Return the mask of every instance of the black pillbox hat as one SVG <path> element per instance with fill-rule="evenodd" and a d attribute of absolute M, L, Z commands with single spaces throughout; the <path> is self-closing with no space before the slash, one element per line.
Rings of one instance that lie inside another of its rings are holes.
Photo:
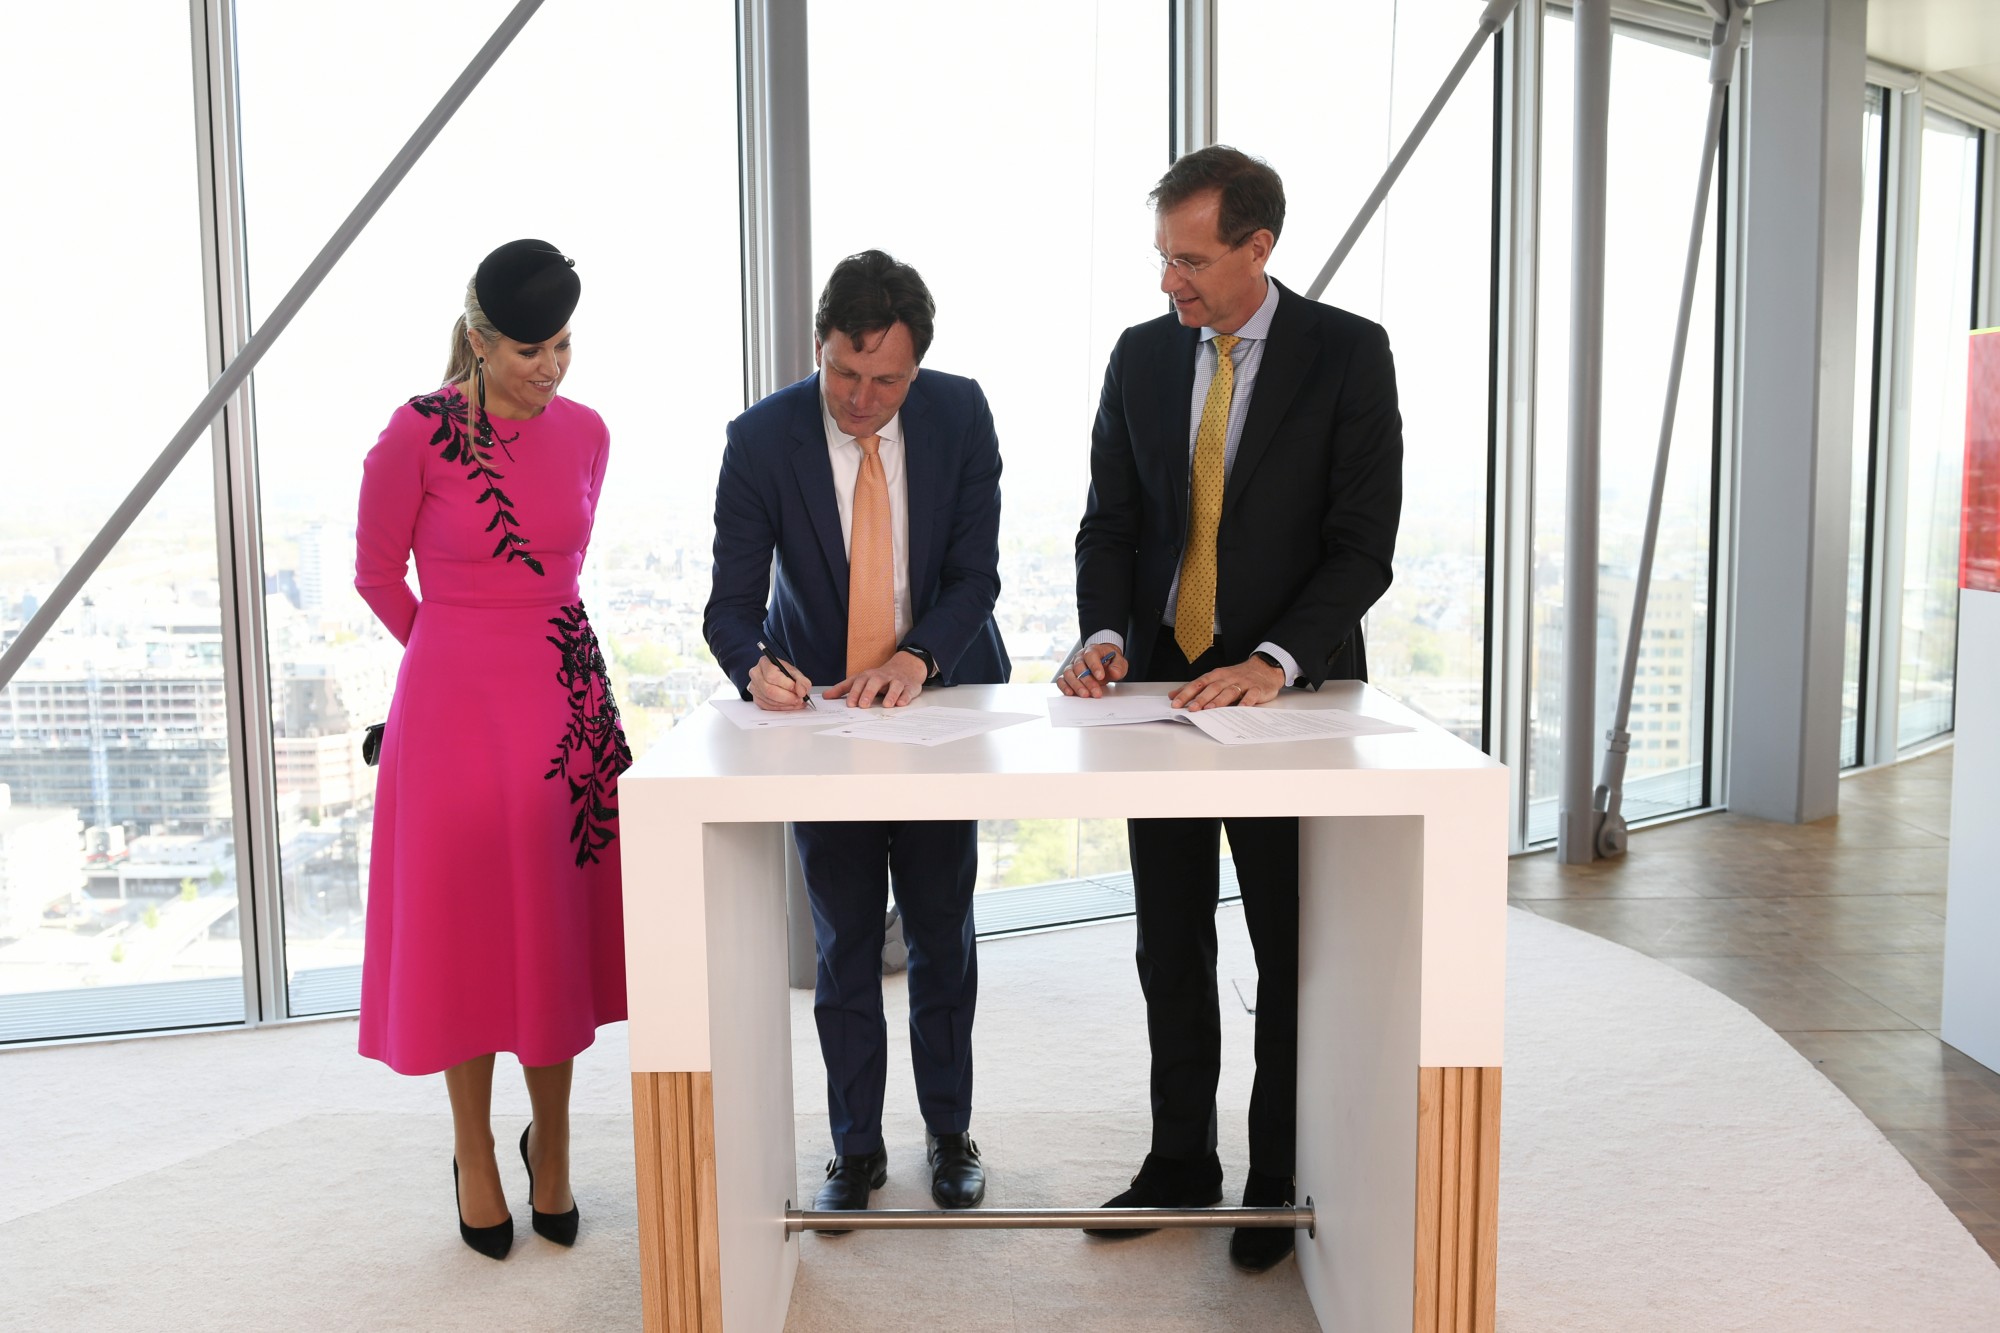
<path fill-rule="evenodd" d="M 522 343 L 539 343 L 559 332 L 568 322 L 580 298 L 580 280 L 574 270 L 574 262 L 544 240 L 524 239 L 507 243 L 492 251 L 479 265 L 474 278 L 475 298 L 493 326 L 506 337 Z"/>

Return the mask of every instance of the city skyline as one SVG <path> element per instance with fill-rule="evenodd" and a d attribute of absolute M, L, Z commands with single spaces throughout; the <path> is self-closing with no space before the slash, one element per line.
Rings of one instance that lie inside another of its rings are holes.
<path fill-rule="evenodd" d="M 99 574 L 0 697 L 0 782 L 12 785 L 17 821 L 38 808 L 67 833 L 78 874 L 40 869 L 39 885 L 10 891 L 13 938 L 0 942 L 0 991 L 230 976 L 238 969 L 235 849 L 215 546 L 205 527 L 156 517 Z M 361 728 L 385 715 L 399 651 L 352 590 L 353 524 L 326 498 L 319 512 L 267 512 L 265 622 L 271 665 L 272 769 L 277 790 L 284 907 L 293 981 L 312 973 L 318 1002 L 338 1005 L 347 991 L 322 979 L 359 969 L 373 781 L 358 759 Z M 699 635 L 707 592 L 710 531 L 705 520 L 598 532 L 585 580 L 633 747 L 641 754 L 723 681 Z M 1004 536 L 1001 618 L 1022 680 L 1048 679 L 1076 637 L 1070 532 L 1056 527 L 1057 501 L 1014 506 L 1021 530 Z M 981 888 L 1122 870 L 1120 843 L 1066 821 L 1004 821 L 982 828 Z M 64 549 L 31 530 L 0 547 L 0 639 L 10 639 L 54 577 Z M 1435 627 L 1473 612 L 1478 573 L 1455 551 L 1407 560 L 1399 572 Z M 1434 677 L 1449 664 L 1471 674 L 1436 693 L 1462 711 L 1453 728 L 1477 735 L 1477 651 L 1424 657 Z M 1392 637 L 1380 643 L 1386 661 L 1397 657 Z M 19 935 L 32 917 L 45 928 Z"/>

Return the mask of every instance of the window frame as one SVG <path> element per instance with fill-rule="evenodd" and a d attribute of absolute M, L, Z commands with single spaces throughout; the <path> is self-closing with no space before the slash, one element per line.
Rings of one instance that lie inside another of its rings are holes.
<path fill-rule="evenodd" d="M 1912 390 L 1916 256 L 1924 126 L 1928 113 L 1937 112 L 1969 125 L 1976 133 L 1975 223 L 1969 330 L 1991 321 L 1995 312 L 1996 173 L 1991 169 L 1994 140 L 2000 129 L 2000 110 L 1968 96 L 1935 77 L 1921 76 L 1870 60 L 1866 79 L 1883 90 L 1888 143 L 1884 154 L 1885 192 L 1881 211 L 1882 288 L 1878 306 L 1878 361 L 1873 371 L 1877 407 L 1872 419 L 1876 435 L 1871 471 L 1871 516 L 1867 555 L 1872 569 L 1865 588 L 1870 619 L 1862 643 L 1862 668 L 1869 721 L 1859 734 L 1858 761 L 1842 774 L 1858 773 L 1928 753 L 1952 742 L 1952 729 L 1904 745 L 1900 733 L 1904 554 L 1908 531 L 1910 428 L 1907 408 Z"/>
<path fill-rule="evenodd" d="M 1526 765 L 1533 648 L 1532 563 L 1543 69 L 1547 58 L 1544 17 L 1569 8 L 1523 0 L 1494 38 L 1483 680 L 1480 707 L 1484 748 L 1514 769 L 1510 850 L 1527 851 Z M 1869 63 L 1868 81 L 1883 90 L 1882 151 L 1874 188 L 1879 208 L 1873 344 L 1855 372 L 1870 377 L 1867 451 L 1856 763 L 1857 772 L 1950 742 L 1950 731 L 1906 749 L 1897 743 L 1902 558 L 1908 491 L 1908 426 L 1896 420 L 1909 395 L 1915 214 L 1925 116 L 1937 110 L 1977 131 L 1971 328 L 2000 318 L 2000 171 L 1994 171 L 2000 108 L 1947 80 Z M 343 1015 L 291 1016 L 280 882 L 269 656 L 261 606 L 264 562 L 252 393 L 246 385 L 210 430 L 218 562 L 245 1008 L 243 1021 L 145 1032 L 246 1027 Z M 1744 165 L 1742 107 L 1750 70 L 1740 54 L 1717 168 L 1715 334 L 1704 775 L 1700 812 L 1727 799 L 1729 589 L 1733 578 L 1731 474 L 1734 466 Z M 214 371 L 249 340 L 234 0 L 188 0 L 207 352 Z M 744 228 L 741 281 L 748 378 L 762 355 L 797 346 L 797 274 L 778 273 L 770 234 L 752 228 L 752 212 L 796 192 L 803 145 L 739 154 L 739 209 Z M 1161 139 L 1168 158 L 1213 123 L 1218 94 L 1215 54 L 1217 0 L 1172 0 L 1160 19 L 1169 33 Z M 753 82 L 785 35 L 768 22 L 771 0 L 738 0 L 738 129 L 770 109 L 747 99 L 804 96 Z M 1707 19 L 1651 0 L 1620 0 L 1613 6 L 1619 33 L 1706 53 Z M 125 1033 L 45 1038 L 22 1045 L 111 1040 Z"/>

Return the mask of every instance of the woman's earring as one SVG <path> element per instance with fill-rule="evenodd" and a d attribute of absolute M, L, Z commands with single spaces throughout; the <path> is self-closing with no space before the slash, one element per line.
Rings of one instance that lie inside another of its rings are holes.
<path fill-rule="evenodd" d="M 476 359 L 475 372 L 475 385 L 479 419 L 475 426 L 475 438 L 487 436 L 491 429 L 486 409 L 486 391 L 484 377 L 484 358 L 481 356 Z"/>

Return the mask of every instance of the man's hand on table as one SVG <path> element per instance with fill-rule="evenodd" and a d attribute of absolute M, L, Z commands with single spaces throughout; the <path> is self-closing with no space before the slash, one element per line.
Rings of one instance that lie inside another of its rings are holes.
<path fill-rule="evenodd" d="M 904 706 L 915 700 L 921 692 L 928 673 L 925 663 L 913 654 L 899 650 L 880 666 L 858 673 L 828 688 L 825 697 L 830 700 L 845 698 L 849 707 L 866 708 L 878 701 L 887 708 Z"/>
<path fill-rule="evenodd" d="M 1182 686 L 1169 697 L 1173 705 L 1193 711 L 1216 707 L 1261 705 L 1275 699 L 1285 683 L 1283 669 L 1269 664 L 1254 655 L 1243 663 L 1216 668 Z"/>

